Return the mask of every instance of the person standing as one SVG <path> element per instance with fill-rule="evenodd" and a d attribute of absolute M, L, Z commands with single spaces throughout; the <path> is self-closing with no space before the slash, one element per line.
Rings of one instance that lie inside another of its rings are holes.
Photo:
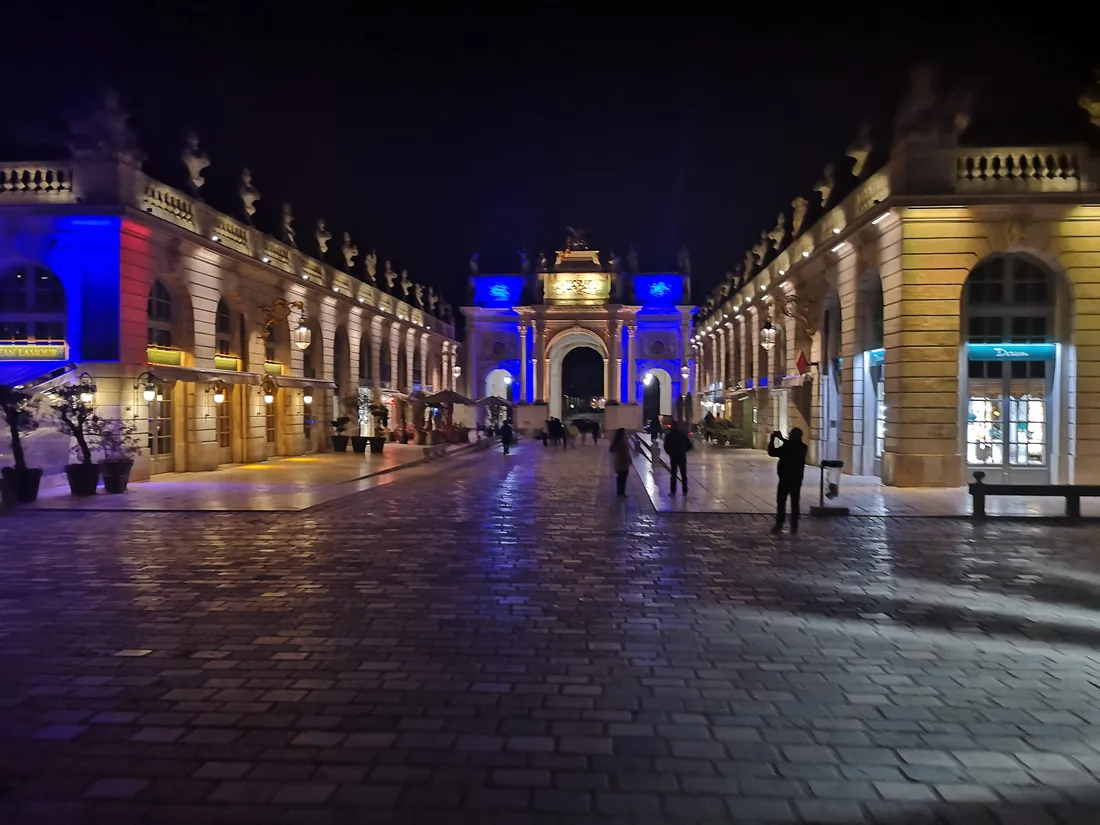
<path fill-rule="evenodd" d="M 500 437 L 504 455 L 509 455 L 510 451 L 510 446 L 513 442 L 514 433 L 510 424 L 505 422 L 500 429 Z"/>
<path fill-rule="evenodd" d="M 683 431 L 681 423 L 677 422 L 671 425 L 664 437 L 664 448 L 669 460 L 671 473 L 670 486 L 670 495 L 676 495 L 677 473 L 680 475 L 682 490 L 685 496 L 688 491 L 687 468 L 687 453 L 692 450 L 694 445 L 691 440 Z"/>
<path fill-rule="evenodd" d="M 616 475 L 616 493 L 618 497 L 625 497 L 627 480 L 632 461 L 629 444 L 625 428 L 618 428 L 612 439 L 609 451 L 612 455 L 613 468 Z"/>
<path fill-rule="evenodd" d="M 591 432 L 594 444 L 598 443 L 600 432 L 601 427 L 599 422 L 593 422 L 591 426 Z"/>
<path fill-rule="evenodd" d="M 777 467 L 778 482 L 776 521 L 771 533 L 779 533 L 786 519 L 786 505 L 789 496 L 791 509 L 791 533 L 797 535 L 800 510 L 800 491 L 803 480 L 808 446 L 802 441 L 803 431 L 799 428 L 795 428 L 790 431 L 789 438 L 784 439 L 779 431 L 773 432 L 769 438 L 768 455 L 779 459 Z"/>

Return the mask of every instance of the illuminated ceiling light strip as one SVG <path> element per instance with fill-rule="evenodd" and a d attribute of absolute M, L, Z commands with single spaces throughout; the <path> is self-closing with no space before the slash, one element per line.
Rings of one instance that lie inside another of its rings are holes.
<path fill-rule="evenodd" d="M 835 253 L 839 251 L 844 248 L 846 244 L 845 242 L 841 242 L 835 246 L 829 251 Z"/>
<path fill-rule="evenodd" d="M 890 216 L 891 212 L 888 210 L 881 215 L 874 219 L 871 223 L 873 225 L 877 225 L 883 221 Z"/>

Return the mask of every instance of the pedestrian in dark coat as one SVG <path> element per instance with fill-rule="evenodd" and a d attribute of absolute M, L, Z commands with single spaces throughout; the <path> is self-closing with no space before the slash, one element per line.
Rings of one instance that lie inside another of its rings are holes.
<path fill-rule="evenodd" d="M 680 423 L 674 423 L 668 430 L 664 438 L 664 448 L 669 460 L 671 473 L 670 486 L 670 495 L 675 495 L 676 491 L 677 474 L 679 473 L 684 496 L 688 491 L 688 486 L 686 465 L 688 452 L 693 449 L 693 442 L 684 431 Z"/>
<path fill-rule="evenodd" d="M 628 476 L 632 461 L 629 443 L 625 428 L 618 428 L 611 442 L 609 451 L 612 455 L 613 468 L 616 474 L 616 486 L 617 496 L 622 497 L 626 496 L 626 487 Z"/>
<path fill-rule="evenodd" d="M 514 431 L 510 424 L 506 423 L 500 428 L 500 437 L 504 455 L 508 455 L 514 439 Z"/>
<path fill-rule="evenodd" d="M 778 484 L 776 521 L 772 533 L 779 533 L 786 519 L 787 498 L 790 498 L 791 516 L 791 533 L 796 534 L 798 530 L 800 503 L 800 491 L 803 480 L 808 447 L 802 440 L 803 434 L 801 429 L 795 428 L 790 431 L 789 438 L 784 439 L 780 432 L 776 431 L 771 434 L 768 447 L 768 454 L 779 459 L 777 466 Z"/>

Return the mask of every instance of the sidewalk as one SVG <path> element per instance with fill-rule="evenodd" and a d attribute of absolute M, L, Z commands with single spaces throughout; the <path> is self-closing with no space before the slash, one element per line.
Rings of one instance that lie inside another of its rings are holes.
<path fill-rule="evenodd" d="M 718 447 L 712 444 L 698 444 L 688 458 L 690 492 L 686 498 L 680 493 L 673 499 L 668 495 L 669 475 L 667 468 L 659 465 L 654 469 L 646 453 L 635 456 L 635 466 L 654 506 L 660 512 L 775 514 L 776 462 L 761 451 Z M 941 517 L 970 517 L 971 501 L 966 488 L 896 488 L 884 486 L 877 477 L 843 475 L 840 484 L 840 497 L 828 503 L 849 507 L 852 516 Z M 989 516 L 1033 516 L 1060 517 L 1064 515 L 1064 500 L 1060 498 L 989 497 L 986 502 Z M 801 504 L 803 512 L 818 501 L 820 470 L 813 466 L 807 466 Z M 1082 516 L 1100 518 L 1100 500 L 1084 498 L 1082 502 Z"/>
<path fill-rule="evenodd" d="M 396 480 L 396 472 L 427 463 L 423 446 L 387 444 L 382 455 L 346 453 L 321 453 L 296 457 L 274 458 L 265 462 L 230 466 L 214 471 L 156 475 L 148 481 L 131 483 L 123 495 L 109 495 L 101 488 L 95 497 L 73 498 L 66 486 L 43 489 L 36 504 L 23 506 L 20 510 L 146 511 L 244 511 L 251 512 L 300 511 Z M 446 445 L 445 455 L 432 457 L 432 462 L 445 461 L 454 455 L 472 452 L 476 445 Z"/>

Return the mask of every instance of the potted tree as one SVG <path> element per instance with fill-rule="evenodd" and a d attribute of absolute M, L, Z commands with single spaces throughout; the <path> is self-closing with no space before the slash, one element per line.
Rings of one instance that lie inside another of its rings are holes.
<path fill-rule="evenodd" d="M 346 452 L 348 445 L 348 436 L 344 434 L 347 426 L 351 419 L 347 416 L 340 416 L 330 423 L 336 432 L 332 437 L 332 444 L 334 451 L 341 452 Z"/>
<path fill-rule="evenodd" d="M 20 435 L 34 431 L 38 425 L 35 415 L 35 404 L 31 395 L 8 386 L 0 386 L 0 406 L 10 433 L 13 467 L 5 467 L 0 470 L 0 497 L 5 505 L 17 503 L 30 503 L 36 500 L 43 471 L 39 468 L 27 468 Z"/>
<path fill-rule="evenodd" d="M 369 409 L 370 414 L 374 419 L 374 429 L 375 435 L 368 439 L 371 454 L 382 454 L 386 440 L 386 436 L 382 434 L 388 425 L 388 410 L 384 404 L 378 403 L 371 405 Z"/>
<path fill-rule="evenodd" d="M 356 426 L 361 428 L 362 424 L 362 400 L 359 395 L 348 396 L 345 400 L 345 407 Z M 362 435 L 360 430 L 360 434 L 351 436 L 351 444 L 354 452 L 360 454 L 365 453 L 368 443 L 368 438 Z"/>
<path fill-rule="evenodd" d="M 100 419 L 95 421 L 90 429 L 93 437 L 103 456 L 100 466 L 104 488 L 107 493 L 118 494 L 126 491 L 134 461 L 134 457 L 140 454 L 141 444 L 134 424 L 115 419 Z"/>
<path fill-rule="evenodd" d="M 94 401 L 95 385 L 82 380 L 75 384 L 61 386 L 51 391 L 49 405 L 54 413 L 54 426 L 62 433 L 74 439 L 73 455 L 79 462 L 70 464 L 65 469 L 71 493 L 75 496 L 90 496 L 95 495 L 101 468 L 93 462 L 91 444 L 92 432 L 98 418 L 94 411 Z"/>

